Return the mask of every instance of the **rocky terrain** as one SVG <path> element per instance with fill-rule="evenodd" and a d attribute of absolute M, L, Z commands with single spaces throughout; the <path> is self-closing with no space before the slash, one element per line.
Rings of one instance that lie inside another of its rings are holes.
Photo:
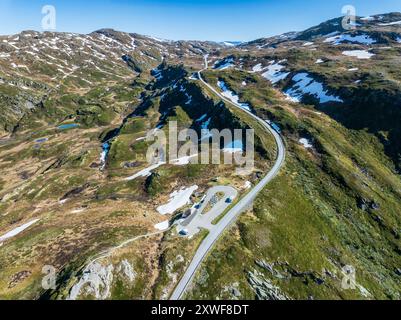
<path fill-rule="evenodd" d="M 0 190 L 0 299 L 167 299 L 185 270 L 205 233 L 190 239 L 180 238 L 171 223 L 202 198 L 209 187 L 229 184 L 245 194 L 244 185 L 254 184 L 275 160 L 275 143 L 249 117 L 221 101 L 202 86 L 193 73 L 203 68 L 204 55 L 208 54 L 210 68 L 203 73 L 205 80 L 224 95 L 262 118 L 274 121 L 281 129 L 287 148 L 287 161 L 281 173 L 261 194 L 250 209 L 218 243 L 200 271 L 186 298 L 206 299 L 399 299 L 401 267 L 401 175 L 401 107 L 401 13 L 357 18 L 355 29 L 346 31 L 341 26 L 342 18 L 330 20 L 308 30 L 239 44 L 190 41 L 171 41 L 110 30 L 100 30 L 87 35 L 27 31 L 17 35 L 0 36 Z M 150 167 L 145 158 L 149 143 L 145 139 L 148 132 L 167 129 L 168 121 L 177 121 L 179 128 L 192 128 L 201 134 L 201 129 L 256 128 L 256 168 L 248 177 L 237 176 L 231 165 L 196 165 L 183 158 L 177 165 L 165 164 Z M 160 207 L 169 203 L 173 193 L 187 189 L 194 190 L 186 204 L 165 217 L 160 214 Z M 56 288 L 46 289 L 42 287 L 44 265 L 53 266 L 57 272 Z M 356 279 L 353 288 L 343 288 L 344 269 L 348 266 L 354 267 Z"/>

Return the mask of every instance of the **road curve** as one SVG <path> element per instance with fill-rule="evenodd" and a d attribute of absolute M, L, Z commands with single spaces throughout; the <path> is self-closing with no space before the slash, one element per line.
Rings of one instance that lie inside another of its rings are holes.
<path fill-rule="evenodd" d="M 208 68 L 207 57 L 205 57 L 205 64 L 206 68 L 198 72 L 198 76 L 200 81 L 224 101 L 229 104 L 234 106 L 240 109 L 259 122 L 266 130 L 270 134 L 274 136 L 278 149 L 277 159 L 274 166 L 266 176 L 245 196 L 231 209 L 208 235 L 200 245 L 194 257 L 170 298 L 170 300 L 177 300 L 181 299 L 194 278 L 197 271 L 206 257 L 225 230 L 233 224 L 239 216 L 242 213 L 247 210 L 257 196 L 278 173 L 283 165 L 285 160 L 285 147 L 281 137 L 268 123 L 251 112 L 245 110 L 238 104 L 231 101 L 224 97 L 210 85 L 203 80 L 201 73 Z"/>

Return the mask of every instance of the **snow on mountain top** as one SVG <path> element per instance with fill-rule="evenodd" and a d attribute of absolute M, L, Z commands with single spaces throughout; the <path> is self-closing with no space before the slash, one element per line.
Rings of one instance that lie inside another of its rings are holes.
<path fill-rule="evenodd" d="M 397 25 L 401 25 L 401 21 L 393 21 L 395 22 L 385 23 L 380 23 L 377 25 L 382 26 L 390 26 Z"/>
<path fill-rule="evenodd" d="M 233 47 L 243 44 L 243 42 L 241 41 L 225 41 L 220 44 L 222 44 L 226 46 Z"/>
<path fill-rule="evenodd" d="M 371 16 L 365 16 L 367 17 L 362 17 L 361 20 L 364 21 L 371 21 L 376 20 L 376 18 Z"/>
<path fill-rule="evenodd" d="M 332 43 L 336 45 L 340 44 L 344 42 L 358 43 L 366 45 L 370 45 L 376 43 L 377 41 L 373 39 L 369 36 L 365 34 L 366 35 L 357 35 L 341 34 L 343 35 L 339 35 L 331 37 L 330 37 L 324 40 L 324 43 Z"/>

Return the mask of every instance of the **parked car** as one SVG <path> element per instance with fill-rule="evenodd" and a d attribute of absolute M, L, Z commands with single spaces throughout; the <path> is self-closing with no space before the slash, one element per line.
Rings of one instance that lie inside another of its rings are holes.
<path fill-rule="evenodd" d="M 281 134 L 281 128 L 276 124 L 272 122 L 271 121 L 271 126 L 277 133 Z"/>
<path fill-rule="evenodd" d="M 226 199 L 226 203 L 231 203 L 229 204 L 233 203 L 234 199 L 234 197 L 230 197 Z"/>

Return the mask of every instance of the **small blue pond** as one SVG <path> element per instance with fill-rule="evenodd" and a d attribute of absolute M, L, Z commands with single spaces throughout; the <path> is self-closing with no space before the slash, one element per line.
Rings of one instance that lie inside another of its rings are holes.
<path fill-rule="evenodd" d="M 48 138 L 42 138 L 35 140 L 36 143 L 41 144 L 48 141 Z"/>
<path fill-rule="evenodd" d="M 233 141 L 225 146 L 225 149 L 234 149 L 239 150 L 239 149 L 243 150 L 243 142 L 240 140 L 237 140 Z"/>
<path fill-rule="evenodd" d="M 66 124 L 58 126 L 59 131 L 60 130 L 64 130 L 71 129 L 79 127 L 79 124 Z"/>
<path fill-rule="evenodd" d="M 110 148 L 111 146 L 109 142 L 105 142 L 104 144 L 103 142 L 102 148 L 104 152 L 108 153 L 110 150 Z"/>

